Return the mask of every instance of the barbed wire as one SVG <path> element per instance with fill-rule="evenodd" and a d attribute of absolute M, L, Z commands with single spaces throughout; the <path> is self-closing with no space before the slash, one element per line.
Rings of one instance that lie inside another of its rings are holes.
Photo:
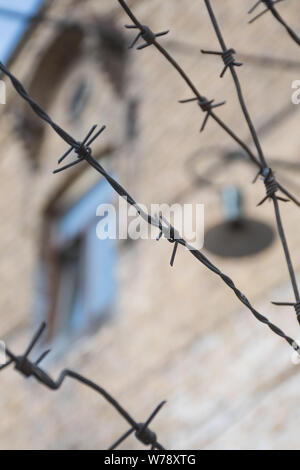
<path fill-rule="evenodd" d="M 279 204 L 278 201 L 288 202 L 287 199 L 277 196 L 278 186 L 274 173 L 267 163 L 261 146 L 260 141 L 244 98 L 240 81 L 237 73 L 235 67 L 241 65 L 234 60 L 234 49 L 228 49 L 211 4 L 211 0 L 204 0 L 211 21 L 222 50 L 221 52 L 201 51 L 204 53 L 221 55 L 225 64 L 225 68 L 222 73 L 228 69 L 230 70 L 235 86 L 239 102 L 250 132 L 255 146 L 257 150 L 262 169 L 258 174 L 256 179 L 261 175 L 266 188 L 266 196 L 258 205 L 262 205 L 268 199 L 272 200 L 274 207 L 277 228 L 283 249 L 295 297 L 295 302 L 293 305 L 295 309 L 297 319 L 300 325 L 300 298 L 298 285 L 285 233 L 282 222 Z M 277 303 L 276 305 L 281 305 Z"/>
<path fill-rule="evenodd" d="M 44 352 L 33 362 L 28 357 L 41 337 L 46 327 L 46 323 L 43 322 L 34 335 L 31 340 L 25 351 L 22 355 L 16 355 L 8 348 L 5 349 L 6 354 L 9 358 L 8 362 L 0 367 L 2 371 L 13 363 L 16 370 L 26 378 L 34 377 L 39 383 L 51 390 L 56 391 L 62 386 L 66 378 L 70 378 L 90 388 L 99 394 L 109 403 L 113 406 L 116 410 L 130 425 L 130 429 L 117 440 L 108 450 L 116 449 L 119 445 L 133 433 L 135 433 L 135 437 L 145 446 L 151 446 L 151 450 L 164 450 L 164 447 L 158 442 L 156 434 L 149 428 L 149 426 L 166 402 L 165 400 L 158 405 L 145 422 L 141 423 L 136 422 L 131 416 L 106 390 L 87 378 L 70 369 L 64 369 L 60 374 L 57 380 L 53 380 L 47 372 L 39 366 L 49 353 L 49 349 Z"/>
<path fill-rule="evenodd" d="M 66 152 L 58 161 L 59 164 L 63 162 L 68 155 L 74 150 L 77 157 L 74 161 L 54 171 L 56 173 L 66 170 L 73 166 L 85 161 L 98 172 L 102 175 L 119 196 L 125 199 L 128 204 L 135 207 L 140 217 L 150 225 L 156 227 L 159 231 L 159 239 L 163 236 L 169 243 L 174 244 L 170 265 L 173 265 L 179 244 L 184 247 L 200 262 L 212 272 L 219 276 L 222 280 L 235 294 L 242 304 L 250 310 L 257 320 L 266 325 L 277 335 L 286 340 L 296 351 L 300 351 L 300 348 L 295 341 L 267 318 L 255 309 L 247 298 L 236 286 L 233 280 L 212 263 L 201 251 L 196 249 L 185 240 L 184 240 L 173 226 L 161 216 L 153 217 L 142 209 L 126 189 L 112 177 L 92 155 L 92 150 L 90 146 L 95 140 L 104 130 L 106 126 L 102 126 L 98 132 L 93 135 L 97 127 L 96 125 L 92 127 L 83 141 L 77 141 L 67 132 L 51 119 L 51 117 L 30 97 L 22 84 L 7 68 L 4 64 L 0 62 L 0 69 L 10 80 L 17 93 L 30 105 L 31 109 L 55 131 L 70 147 Z M 156 40 L 156 37 L 148 27 L 147 29 L 138 22 L 124 0 L 118 0 L 121 5 L 134 21 L 141 31 L 141 35 L 147 44 L 155 46 L 175 67 L 194 91 L 199 101 L 203 101 L 204 97 L 199 93 L 183 70 Z M 259 161 L 245 144 L 215 115 L 213 111 L 209 111 L 210 116 L 214 118 L 226 132 L 233 136 L 234 140 L 241 143 L 241 147 L 245 149 L 250 158 L 261 168 L 263 168 Z M 282 192 L 288 195 L 290 194 L 286 189 L 282 188 Z M 299 205 L 298 201 L 294 199 L 297 205 Z"/>
<path fill-rule="evenodd" d="M 76 158 L 70 162 L 56 169 L 54 173 L 63 171 L 84 161 L 101 174 L 119 196 L 125 199 L 129 205 L 134 206 L 141 218 L 150 225 L 158 229 L 158 240 L 163 237 L 173 246 L 170 264 L 173 266 L 179 245 L 185 247 L 191 255 L 209 270 L 218 276 L 234 293 L 238 299 L 254 316 L 258 321 L 264 324 L 277 335 L 282 338 L 295 350 L 300 354 L 300 346 L 289 336 L 267 318 L 255 309 L 247 298 L 236 286 L 233 280 L 210 261 L 200 250 L 196 249 L 180 236 L 178 232 L 161 214 L 153 217 L 142 209 L 126 189 L 106 171 L 98 161 L 93 157 L 91 146 L 105 129 L 104 125 L 97 131 L 97 125 L 93 126 L 82 141 L 78 141 L 60 126 L 30 97 L 22 83 L 0 61 L 0 70 L 8 77 L 19 96 L 28 103 L 35 114 L 46 123 L 68 144 L 69 148 L 58 161 L 59 166 L 74 151 Z M 279 190 L 300 206 L 298 200 L 285 188 L 278 183 L 272 171 L 267 164 L 243 97 L 234 67 L 242 65 L 234 60 L 234 49 L 227 49 L 211 8 L 209 10 L 214 25 L 222 47 L 222 52 L 217 52 L 222 58 L 224 62 L 223 76 L 228 69 L 234 77 L 241 105 L 258 153 L 258 157 L 251 151 L 247 144 L 234 133 L 215 113 L 214 109 L 226 103 L 215 103 L 200 93 L 184 70 L 158 41 L 159 37 L 167 35 L 168 31 L 155 33 L 147 26 L 140 23 L 134 15 L 124 0 L 117 0 L 134 23 L 126 27 L 130 29 L 136 29 L 138 33 L 129 47 L 136 46 L 140 50 L 153 45 L 179 73 L 195 96 L 181 101 L 185 103 L 195 101 L 206 115 L 200 130 L 204 130 L 209 118 L 213 119 L 246 153 L 259 169 L 259 174 L 263 178 L 267 193 L 266 198 L 271 199 L 274 203 L 275 212 L 279 235 L 284 249 L 297 303 L 292 305 L 296 308 L 297 319 L 300 315 L 300 300 L 292 263 L 290 258 L 279 210 L 278 200 L 283 200 L 276 194 Z M 145 423 L 139 424 L 103 389 L 96 384 L 77 373 L 68 369 L 63 371 L 55 382 L 39 365 L 49 351 L 45 351 L 34 363 L 27 358 L 46 327 L 43 323 L 33 338 L 23 355 L 17 356 L 7 349 L 10 360 L 0 370 L 14 363 L 16 369 L 25 377 L 33 377 L 39 382 L 53 390 L 58 390 L 67 376 L 91 388 L 102 395 L 107 401 L 113 405 L 116 409 L 130 425 L 130 429 L 117 440 L 110 449 L 114 449 L 134 432 L 137 438 L 145 445 L 151 445 L 154 450 L 163 448 L 157 441 L 155 434 L 148 427 L 151 422 L 164 404 L 164 401 L 157 407 Z M 205 0 L 207 7 L 211 7 L 209 0 Z M 137 45 L 140 39 L 145 40 L 141 45 Z"/>
<path fill-rule="evenodd" d="M 251 24 L 268 12 L 270 12 L 275 18 L 286 30 L 289 35 L 298 46 L 300 46 L 300 38 L 292 28 L 288 24 L 279 13 L 275 5 L 282 2 L 284 0 L 258 0 L 254 5 L 249 11 L 248 13 L 251 14 L 261 5 L 265 5 L 267 7 L 248 22 Z"/>
<path fill-rule="evenodd" d="M 239 51 L 239 56 L 243 62 L 243 60 L 247 62 L 247 64 L 252 64 L 261 68 L 271 69 L 274 68 L 281 69 L 284 67 L 285 70 L 299 70 L 299 60 L 292 59 L 281 55 L 268 55 L 265 51 L 261 54 L 251 53 L 244 49 Z M 187 42 L 183 39 L 176 39 L 171 38 L 166 41 L 167 46 L 171 50 L 182 54 L 185 56 L 199 56 L 199 46 L 191 42 Z"/>
<path fill-rule="evenodd" d="M 214 100 L 209 100 L 203 95 L 202 95 L 193 82 L 181 66 L 174 58 L 157 40 L 157 38 L 148 26 L 141 24 L 127 4 L 124 0 L 117 0 L 133 22 L 136 27 L 140 32 L 137 37 L 142 37 L 149 46 L 153 45 L 166 59 L 175 69 L 183 79 L 194 95 L 194 97 L 188 99 L 180 100 L 179 103 L 183 104 L 185 103 L 196 102 L 200 108 L 206 115 L 204 124 L 206 124 L 208 118 L 210 117 L 215 120 L 220 127 L 246 152 L 254 164 L 263 172 L 264 167 L 259 160 L 250 149 L 248 145 L 239 137 L 235 133 L 224 121 L 215 114 L 214 109 L 216 107 L 225 104 L 225 102 L 214 104 Z M 300 206 L 300 204 L 298 200 L 278 182 L 278 188 L 297 205 Z M 126 28 L 132 28 L 132 25 L 125 25 Z M 202 125 L 201 130 L 202 132 L 205 126 Z M 132 43 L 128 46 L 132 48 Z M 143 49 L 145 46 L 143 43 Z"/>
<path fill-rule="evenodd" d="M 0 7 L 0 16 L 4 16 L 10 18 L 18 20 L 22 20 L 26 22 L 31 25 L 46 23 L 53 26 L 57 28 L 69 28 L 73 27 L 76 28 L 81 29 L 87 34 L 91 33 L 95 33 L 101 25 L 98 18 L 93 18 L 92 20 L 86 19 L 79 19 L 74 16 L 70 15 L 67 19 L 55 16 L 48 16 L 43 10 L 43 6 L 37 13 L 31 14 L 2 7 Z"/>
<path fill-rule="evenodd" d="M 266 188 L 266 197 L 257 205 L 261 205 L 268 199 L 273 200 L 277 228 L 283 249 L 295 297 L 295 302 L 293 305 L 295 309 L 298 322 L 300 323 L 300 317 L 299 313 L 300 303 L 300 297 L 295 272 L 291 258 L 282 222 L 278 201 L 288 202 L 288 200 L 277 195 L 278 191 L 281 189 L 273 171 L 267 164 L 260 142 L 259 138 L 247 107 L 243 94 L 241 85 L 235 68 L 243 65 L 234 58 L 235 50 L 227 47 L 211 6 L 210 0 L 204 0 L 212 23 L 221 47 L 222 51 L 210 51 L 202 50 L 202 53 L 217 55 L 223 59 L 224 67 L 221 73 L 221 78 L 225 75 L 226 71 L 230 70 L 236 89 L 239 101 L 251 135 L 258 154 L 258 160 L 247 152 L 250 157 L 260 168 L 254 182 L 261 176 Z M 194 93 L 196 97 L 188 99 L 181 100 L 180 103 L 198 102 L 198 104 L 202 110 L 207 113 L 201 129 L 202 131 L 207 123 L 208 117 L 212 116 L 213 108 L 223 105 L 224 102 L 213 104 L 213 100 L 209 101 L 201 95 L 183 69 L 157 40 L 158 36 L 152 33 L 149 27 L 141 24 L 128 6 L 125 0 L 118 0 L 124 10 L 133 22 L 135 27 L 141 31 L 129 47 L 132 47 L 141 36 L 149 46 L 153 44 L 156 48 L 181 75 Z M 290 193 L 286 191 L 281 191 L 286 195 L 290 198 Z M 243 148 L 248 150 L 248 146 L 244 143 Z M 232 136 L 232 130 L 228 133 Z"/>
<path fill-rule="evenodd" d="M 68 28 L 73 27 L 81 29 L 84 34 L 93 34 L 103 27 L 97 18 L 91 21 L 81 20 L 74 18 L 63 19 L 59 17 L 48 16 L 46 13 L 40 12 L 32 15 L 22 12 L 6 8 L 0 7 L 0 16 L 16 19 L 23 20 L 31 24 L 35 24 L 48 23 L 58 28 Z M 286 57 L 252 54 L 248 52 L 239 51 L 239 56 L 243 59 L 252 64 L 267 68 L 284 66 L 287 69 L 299 69 L 299 61 L 290 59 Z M 168 48 L 187 54 L 198 55 L 199 53 L 199 48 L 196 44 L 187 43 L 180 39 L 171 39 L 167 41 Z"/>

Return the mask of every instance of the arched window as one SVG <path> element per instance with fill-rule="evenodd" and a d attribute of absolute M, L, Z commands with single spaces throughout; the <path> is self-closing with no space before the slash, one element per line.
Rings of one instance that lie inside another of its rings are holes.
<path fill-rule="evenodd" d="M 72 337 L 102 324 L 113 312 L 115 303 L 116 285 L 117 243 L 115 239 L 108 238 L 104 240 L 98 239 L 96 229 L 100 219 L 97 215 L 97 209 L 100 204 L 113 204 L 114 196 L 112 188 L 103 178 L 99 180 L 97 173 L 95 180 L 91 180 L 91 173 L 87 170 L 71 181 L 49 205 L 46 211 L 42 249 L 38 272 L 36 288 L 35 314 L 36 318 L 46 320 L 49 326 L 49 339 L 60 337 Z"/>

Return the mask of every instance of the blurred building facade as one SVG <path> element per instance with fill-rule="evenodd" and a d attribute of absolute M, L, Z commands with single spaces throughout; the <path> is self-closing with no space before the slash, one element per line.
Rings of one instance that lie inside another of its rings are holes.
<path fill-rule="evenodd" d="M 298 367 L 292 364 L 288 346 L 253 318 L 221 281 L 180 248 L 173 269 L 169 264 L 171 246 L 165 240 L 99 241 L 96 237 L 96 208 L 99 203 L 118 203 L 108 185 L 85 163 L 58 175 L 52 175 L 59 157 L 67 150 L 63 141 L 35 116 L 7 82 L 7 104 L 2 106 L 0 135 L 2 154 L 0 162 L 2 228 L 0 234 L 1 260 L 1 337 L 14 350 L 22 351 L 41 319 L 48 322 L 47 342 L 53 349 L 44 365 L 55 378 L 63 368 L 72 368 L 106 388 L 139 421 L 143 421 L 161 400 L 169 401 L 152 426 L 163 445 L 172 449 L 298 448 Z M 246 217 L 265 222 L 275 231 L 273 210 L 270 204 L 255 208 L 264 194 L 263 184 L 251 185 L 256 169 L 241 157 L 212 171 L 209 177 L 212 184 L 203 184 L 197 176 L 208 170 L 212 162 L 238 150 L 226 135 L 210 120 L 204 133 L 199 135 L 202 116 L 195 104 L 180 106 L 177 100 L 191 97 L 184 83 L 152 47 L 140 52 L 126 48 L 132 36 L 122 28 L 128 19 L 116 1 L 91 1 L 46 2 L 42 9 L 49 20 L 32 24 L 8 65 L 26 86 L 30 94 L 65 130 L 81 141 L 94 123 L 109 127 L 93 146 L 94 154 L 140 203 L 204 203 L 207 229 L 223 221 L 219 190 L 233 185 L 242 189 Z M 247 25 L 247 4 L 233 0 L 229 11 L 226 2 L 216 2 L 216 11 L 229 45 L 235 48 L 245 65 L 239 70 L 249 106 L 260 132 L 267 157 L 298 161 L 298 108 L 291 103 L 291 81 L 299 79 L 300 52 L 276 22 L 268 15 L 251 26 Z M 7 369 L 1 376 L 1 408 L 0 443 L 1 449 L 105 449 L 127 429 L 127 424 L 100 396 L 70 381 L 55 393 Z M 219 80 L 221 61 L 212 56 L 201 56 L 199 48 L 219 49 L 202 1 L 134 0 L 130 2 L 140 20 L 158 31 L 171 28 L 171 35 L 161 40 L 186 69 L 205 96 L 228 103 L 218 112 L 240 136 L 248 138 L 229 75 Z M 293 310 L 273 308 L 269 301 L 293 299 L 282 251 L 277 236 L 271 246 L 256 255 L 237 258 L 225 258 L 208 253 L 213 262 L 232 278 L 260 312 L 271 318 L 297 340 L 299 328 Z M 297 272 L 300 267 L 300 255 L 297 226 L 300 221 L 296 206 L 285 205 L 284 221 Z M 291 22 L 300 14 L 300 4 L 282 4 L 283 15 Z M 297 194 L 297 174 L 278 168 L 278 174 Z M 122 448 L 140 448 L 133 436 Z"/>

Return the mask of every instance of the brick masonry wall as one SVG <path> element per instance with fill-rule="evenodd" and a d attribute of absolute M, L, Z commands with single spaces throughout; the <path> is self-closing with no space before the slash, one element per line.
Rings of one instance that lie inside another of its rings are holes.
<path fill-rule="evenodd" d="M 298 448 L 298 368 L 292 365 L 288 346 L 255 320 L 221 281 L 180 248 L 173 270 L 168 266 L 172 248 L 167 242 L 139 241 L 129 246 L 120 245 L 119 264 L 119 291 L 115 312 L 110 321 L 92 334 L 85 334 L 58 354 L 54 351 L 44 364 L 55 377 L 63 367 L 72 368 L 103 385 L 141 422 L 162 399 L 169 401 L 152 426 L 167 449 Z M 164 202 L 205 203 L 206 228 L 221 220 L 219 196 L 215 188 L 197 188 L 185 166 L 188 158 L 196 150 L 211 147 L 236 149 L 229 138 L 211 121 L 202 135 L 198 132 L 203 118 L 195 104 L 179 106 L 177 100 L 191 96 L 185 85 L 158 53 L 150 48 L 142 52 L 132 51 L 127 57 L 126 88 L 123 97 L 117 95 L 106 71 L 91 59 L 77 60 L 65 74 L 47 111 L 79 140 L 94 122 L 107 123 L 108 130 L 95 146 L 95 153 L 104 154 L 113 149 L 105 161 L 128 187 L 138 201 L 146 204 Z M 0 208 L 2 227 L 0 234 L 1 336 L 15 349 L 22 351 L 35 327 L 32 311 L 35 272 L 40 245 L 43 207 L 68 178 L 66 174 L 54 177 L 51 173 L 66 146 L 50 130 L 46 131 L 38 157 L 40 169 L 33 171 L 20 138 L 14 134 L 17 107 L 21 102 L 8 85 L 8 104 L 1 115 Z M 91 391 L 69 381 L 56 394 L 7 370 L 1 374 L 1 400 L 0 449 L 102 449 L 108 447 L 128 426 L 104 400 Z M 141 0 L 133 3 L 138 17 L 156 30 L 171 28 L 170 37 L 162 39 L 182 64 L 206 96 L 228 102 L 218 113 L 243 137 L 248 137 L 229 74 L 222 80 L 218 78 L 222 64 L 218 58 L 197 54 L 200 48 L 218 48 L 203 2 L 196 0 Z M 270 300 L 289 300 L 292 294 L 280 244 L 277 239 L 270 248 L 257 256 L 234 260 L 208 256 L 233 279 L 256 307 L 297 339 L 299 328 L 292 310 L 272 307 Z M 215 1 L 217 13 L 229 46 L 244 54 L 267 55 L 297 60 L 299 52 L 279 25 L 268 15 L 250 27 L 245 13 L 252 1 Z M 239 71 L 254 122 L 259 126 L 291 102 L 291 83 L 300 77 L 297 69 L 282 67 L 258 67 L 246 61 Z M 243 185 L 247 215 L 274 226 L 274 215 L 270 204 L 255 208 L 265 192 L 262 184 L 251 185 L 256 168 L 240 162 L 214 178 L 219 185 Z M 12 64 L 12 69 L 29 87 L 39 62 L 57 34 L 49 24 L 36 27 Z M 294 109 L 286 120 L 262 137 L 266 156 L 298 160 L 298 109 Z M 61 16 L 71 6 L 73 16 L 83 19 L 112 14 L 119 27 L 129 21 L 114 1 L 89 1 L 83 13 L 76 1 L 55 2 L 48 15 Z M 70 123 L 66 114 L 66 101 L 78 79 L 86 73 L 92 78 L 95 98 L 79 124 Z M 297 272 L 300 268 L 300 253 L 297 227 L 300 221 L 296 206 L 285 204 L 284 221 Z M 132 143 L 126 140 L 126 104 L 133 98 L 139 101 L 137 120 L 138 136 Z M 300 13 L 300 4 L 290 1 L 280 5 L 284 17 L 294 25 Z M 174 40 L 192 45 L 190 52 L 184 52 L 174 45 Z M 129 449 L 140 448 L 132 437 L 122 446 Z M 199 161 L 199 171 L 205 171 L 209 164 L 209 158 Z M 281 173 L 287 176 L 297 185 L 297 174 Z M 87 170 L 92 182 L 96 176 L 92 170 Z"/>

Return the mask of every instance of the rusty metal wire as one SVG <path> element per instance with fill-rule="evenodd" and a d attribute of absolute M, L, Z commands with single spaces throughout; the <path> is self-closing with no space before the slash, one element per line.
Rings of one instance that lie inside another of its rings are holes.
<path fill-rule="evenodd" d="M 90 388 L 102 396 L 107 402 L 111 404 L 122 417 L 127 421 L 130 426 L 130 430 L 120 437 L 113 445 L 109 447 L 109 450 L 115 449 L 128 437 L 133 433 L 138 440 L 145 446 L 151 446 L 151 450 L 164 450 L 164 447 L 158 442 L 156 434 L 149 428 L 149 426 L 166 402 L 164 401 L 158 405 L 145 422 L 141 423 L 136 422 L 131 416 L 106 390 L 87 378 L 69 369 L 64 369 L 60 374 L 56 381 L 52 379 L 48 373 L 39 366 L 43 359 L 49 354 L 50 350 L 44 352 L 33 362 L 28 358 L 46 328 L 46 324 L 42 323 L 38 330 L 34 335 L 25 351 L 22 355 L 16 355 L 6 348 L 6 353 L 9 358 L 8 362 L 0 367 L 1 371 L 13 363 L 15 369 L 26 378 L 34 377 L 38 382 L 51 390 L 56 391 L 62 386 L 66 378 L 70 378 Z"/>
<path fill-rule="evenodd" d="M 275 18 L 286 30 L 289 35 L 293 40 L 296 44 L 300 46 L 300 38 L 292 28 L 288 24 L 283 18 L 278 11 L 276 7 L 277 4 L 282 2 L 284 0 L 258 0 L 254 5 L 249 11 L 248 13 L 251 14 L 261 5 L 265 5 L 265 9 L 254 17 L 249 21 L 250 24 L 254 22 L 265 14 L 265 13 L 270 12 Z"/>

